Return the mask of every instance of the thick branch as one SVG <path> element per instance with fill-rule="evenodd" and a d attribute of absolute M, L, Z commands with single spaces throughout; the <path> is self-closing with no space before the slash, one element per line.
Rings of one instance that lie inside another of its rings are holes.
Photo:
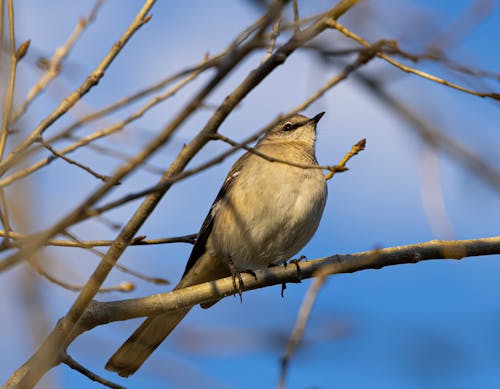
<path fill-rule="evenodd" d="M 351 273 L 367 269 L 379 269 L 386 266 L 416 263 L 424 260 L 445 259 L 459 259 L 475 256 L 500 254 L 500 236 L 467 240 L 443 241 L 434 240 L 427 242 L 343 255 L 334 255 L 305 262 L 300 264 L 300 274 L 295 266 L 282 266 L 256 271 L 257 279 L 248 274 L 242 274 L 244 285 L 243 290 L 251 290 L 284 283 L 294 283 L 316 276 L 321 269 L 321 274 Z M 82 331 L 111 322 L 159 314 L 220 299 L 238 293 L 234 288 L 231 276 L 223 279 L 169 292 L 145 297 L 108 302 L 93 302 L 82 317 L 80 324 Z"/>

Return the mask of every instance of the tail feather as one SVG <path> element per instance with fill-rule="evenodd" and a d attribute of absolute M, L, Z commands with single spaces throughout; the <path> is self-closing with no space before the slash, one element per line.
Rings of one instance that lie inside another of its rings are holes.
<path fill-rule="evenodd" d="M 108 361 L 105 367 L 108 370 L 118 373 L 120 376 L 127 377 L 136 372 L 139 368 L 150 355 L 163 341 L 187 314 L 191 307 L 176 311 L 170 312 L 156 316 L 148 317 Z M 190 286 L 213 280 L 230 275 L 229 269 L 225 263 L 211 256 L 209 252 L 205 252 L 198 259 L 184 276 L 174 290 L 181 289 Z M 212 302 L 201 305 L 206 308 L 216 303 Z"/>
<path fill-rule="evenodd" d="M 185 316 L 189 312 L 190 308 L 147 318 L 128 339 L 114 354 L 106 364 L 105 369 L 111 371 L 118 373 L 121 377 L 127 377 L 134 373 L 144 362 L 149 356 L 163 341 Z"/>

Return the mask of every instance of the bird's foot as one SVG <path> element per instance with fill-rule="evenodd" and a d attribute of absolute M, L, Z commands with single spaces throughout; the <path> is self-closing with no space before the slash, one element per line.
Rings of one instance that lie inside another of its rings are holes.
<path fill-rule="evenodd" d="M 246 274 L 252 275 L 257 281 L 257 276 L 254 270 L 248 269 L 244 270 L 240 270 L 236 267 L 231 259 L 229 259 L 229 265 L 232 277 L 233 284 L 233 288 L 237 291 L 240 298 L 240 302 L 242 302 L 242 294 L 244 286 L 243 280 L 241 276 L 241 274 L 247 273 Z M 238 280 L 238 285 L 236 281 L 236 280 Z"/>
<path fill-rule="evenodd" d="M 288 264 L 293 264 L 296 266 L 297 270 L 298 277 L 300 283 L 301 275 L 301 269 L 299 264 L 302 260 L 306 260 L 307 262 L 307 258 L 303 255 L 297 259 L 293 259 L 289 260 L 289 262 L 284 261 L 283 266 L 286 268 Z M 282 283 L 281 290 L 281 297 L 284 298 L 284 293 L 286 289 L 286 283 Z M 273 265 L 276 266 L 278 265 Z"/>
<path fill-rule="evenodd" d="M 299 278 L 300 278 L 301 274 L 301 269 L 299 263 L 304 260 L 304 261 L 308 261 L 307 260 L 306 256 L 302 255 L 297 259 L 293 259 L 289 260 L 288 264 L 294 264 L 296 267 Z M 285 268 L 287 265 L 287 263 L 285 263 Z"/>
<path fill-rule="evenodd" d="M 282 283 L 281 288 L 281 297 L 284 298 L 284 293 L 286 289 L 287 288 L 286 283 Z"/>

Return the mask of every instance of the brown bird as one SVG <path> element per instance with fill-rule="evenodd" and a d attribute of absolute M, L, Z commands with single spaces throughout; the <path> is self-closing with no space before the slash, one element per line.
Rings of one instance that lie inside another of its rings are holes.
<path fill-rule="evenodd" d="M 249 151 L 234 164 L 203 223 L 181 279 L 175 290 L 233 275 L 239 271 L 261 269 L 273 264 L 281 264 L 301 250 L 314 234 L 319 224 L 325 205 L 327 194 L 326 181 L 321 169 L 298 167 L 283 162 L 272 162 Z M 310 118 L 297 114 L 273 127 L 255 146 L 255 150 L 267 156 L 295 164 L 318 166 L 315 154 L 316 127 L 324 112 Z M 191 308 L 184 308 L 179 311 L 148 317 L 110 359 L 105 368 L 125 377 L 134 373 L 179 323 Z M 206 309 L 216 302 L 200 305 Z"/>

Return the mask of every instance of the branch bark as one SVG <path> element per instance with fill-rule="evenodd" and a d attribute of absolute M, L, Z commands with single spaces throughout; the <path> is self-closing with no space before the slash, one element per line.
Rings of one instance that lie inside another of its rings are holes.
<path fill-rule="evenodd" d="M 300 263 L 300 273 L 295 265 L 282 266 L 256 271 L 256 278 L 249 274 L 241 274 L 244 282 L 243 290 L 247 291 L 285 283 L 297 283 L 312 277 L 345 273 L 352 273 L 368 269 L 379 269 L 388 266 L 412 264 L 428 260 L 438 260 L 459 259 L 476 256 L 500 254 L 500 235 L 495 237 L 464 240 L 441 241 L 437 240 L 414 244 L 373 250 L 352 254 L 334 255 Z M 219 280 L 165 293 L 152 295 L 145 297 L 106 302 L 93 301 L 81 319 L 78 333 L 72 334 L 75 336 L 94 327 L 116 321 L 120 321 L 164 313 L 220 299 L 238 293 L 234 288 L 232 277 L 228 277 Z"/>

